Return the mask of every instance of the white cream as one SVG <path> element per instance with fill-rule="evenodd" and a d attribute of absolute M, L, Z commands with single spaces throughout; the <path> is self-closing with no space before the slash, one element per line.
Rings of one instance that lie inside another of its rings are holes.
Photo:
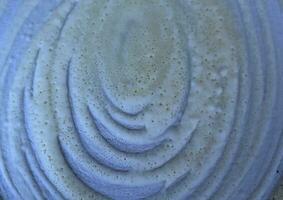
<path fill-rule="evenodd" d="M 140 199 L 261 199 L 267 195 L 277 178 L 276 173 L 265 175 L 271 169 L 277 169 L 282 158 L 282 113 L 278 108 L 283 105 L 278 101 L 282 96 L 280 74 L 282 70 L 275 55 L 280 44 L 274 44 L 272 39 L 273 29 L 267 9 L 269 2 L 262 0 L 250 4 L 244 0 L 230 1 L 203 0 L 155 1 L 122 1 L 87 1 L 31 1 L 22 3 L 11 21 L 14 26 L 0 30 L 0 37 L 6 40 L 0 43 L 1 85 L 0 131 L 1 135 L 0 174 L 0 190 L 4 198 L 25 199 Z M 0 4 L 0 13 L 5 11 L 8 0 Z M 270 157 L 270 166 L 263 161 Z M 12 6 L 11 11 L 17 8 Z"/>

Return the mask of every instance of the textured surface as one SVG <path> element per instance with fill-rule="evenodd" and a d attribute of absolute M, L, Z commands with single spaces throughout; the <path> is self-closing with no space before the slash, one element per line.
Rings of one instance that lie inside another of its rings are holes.
<path fill-rule="evenodd" d="M 283 66 L 283 14 L 281 0 L 215 0 L 141 1 L 137 0 L 79 1 L 42 0 L 10 1 L 0 0 L 0 152 L 0 190 L 4 199 L 129 199 L 264 200 L 268 198 L 283 172 Z"/>
<path fill-rule="evenodd" d="M 270 198 L 270 200 L 282 200 L 283 198 L 283 181 L 282 177 L 280 182 L 279 180 L 279 185 L 275 188 Z"/>

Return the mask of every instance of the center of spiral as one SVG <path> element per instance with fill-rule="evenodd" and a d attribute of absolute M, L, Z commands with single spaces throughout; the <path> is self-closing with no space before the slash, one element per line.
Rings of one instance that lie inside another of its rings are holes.
<path fill-rule="evenodd" d="M 141 2 L 136 4 L 120 5 L 111 5 L 108 12 L 105 13 L 105 17 L 102 20 L 102 28 L 97 40 L 99 44 L 100 53 L 98 56 L 102 81 L 111 95 L 118 97 L 138 97 L 143 98 L 152 94 L 163 82 L 169 70 L 172 66 L 172 60 L 179 56 L 174 54 L 174 46 L 178 45 L 176 38 L 176 28 L 172 21 L 172 17 L 168 8 L 164 5 L 160 10 L 160 5 Z"/>

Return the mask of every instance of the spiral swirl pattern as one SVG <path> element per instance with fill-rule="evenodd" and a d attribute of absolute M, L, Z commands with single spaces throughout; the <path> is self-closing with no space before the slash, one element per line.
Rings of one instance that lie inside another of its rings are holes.
<path fill-rule="evenodd" d="M 4 199 L 184 199 L 202 200 L 266 199 L 282 173 L 283 165 L 283 55 L 283 19 L 282 0 L 203 0 L 153 1 L 123 0 L 91 1 L 52 0 L 10 1 L 2 0 L 0 4 L 0 63 L 1 67 L 0 98 L 0 192 Z"/>

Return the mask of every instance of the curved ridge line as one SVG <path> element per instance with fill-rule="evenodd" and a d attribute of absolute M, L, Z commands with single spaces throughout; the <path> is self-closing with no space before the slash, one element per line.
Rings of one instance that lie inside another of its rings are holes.
<path fill-rule="evenodd" d="M 32 73 L 31 80 L 31 86 L 30 91 L 31 89 L 30 93 L 33 98 L 34 92 L 34 87 L 35 89 L 34 85 L 35 79 L 37 68 L 38 61 L 40 52 L 41 49 L 39 48 L 36 52 L 36 54 L 33 61 Z"/>
<path fill-rule="evenodd" d="M 22 156 L 25 164 L 27 167 L 27 171 L 23 173 L 20 167 L 19 172 L 21 175 L 25 185 L 27 185 L 33 196 L 36 200 L 39 199 L 43 199 L 43 195 L 44 196 L 40 187 L 36 181 L 34 177 L 30 168 L 30 166 L 27 159 L 26 154 L 24 149 L 27 144 L 27 141 L 24 141 L 24 137 L 26 136 L 26 129 L 25 131 L 24 129 L 23 134 L 20 134 L 20 149 L 19 154 L 20 152 Z M 23 108 L 24 94 L 23 89 L 21 89 L 20 102 L 20 106 L 19 104 L 20 110 L 19 112 L 21 116 L 21 121 L 20 121 L 24 128 L 25 129 L 24 114 L 24 106 Z"/>
<path fill-rule="evenodd" d="M 99 152 L 97 152 L 97 148 L 93 148 L 93 146 L 89 141 L 80 135 L 85 133 L 83 131 L 81 132 L 79 127 L 77 127 L 76 120 L 73 119 L 74 124 L 76 125 L 76 129 L 77 129 L 80 136 L 80 139 L 83 145 L 86 149 L 88 153 L 89 154 L 97 161 L 101 164 L 102 164 L 115 169 L 117 170 L 128 171 L 128 170 L 135 171 L 135 170 L 128 166 L 123 165 L 125 164 L 125 163 L 118 165 L 108 162 L 113 159 L 106 159 L 106 158 L 99 155 Z M 177 154 L 179 152 L 183 149 L 185 145 L 175 153 L 173 157 L 168 158 L 157 166 L 149 170 L 155 170 L 162 167 L 163 166 L 168 162 L 172 160 Z M 67 66 L 67 74 L 71 73 L 69 71 L 71 67 L 71 59 L 70 59 Z M 74 111 L 71 106 L 72 117 L 75 117 L 76 113 L 75 115 Z M 71 93 L 69 93 L 68 96 L 70 95 L 71 96 L 67 99 L 69 100 L 73 99 Z M 70 79 L 69 75 L 67 75 L 67 85 Z M 194 132 L 197 126 L 198 122 L 192 131 Z M 189 141 L 189 138 L 186 138 L 186 145 Z M 69 101 L 70 105 L 72 105 L 72 101 Z M 68 89 L 71 89 L 71 86 L 67 86 L 70 88 Z"/>
<path fill-rule="evenodd" d="M 198 189 L 201 185 L 205 183 L 205 182 L 211 175 L 207 175 L 206 178 L 205 178 L 200 182 L 186 194 L 182 197 L 182 199 L 186 199 L 191 198 L 197 193 Z M 219 176 L 221 176 L 220 180 L 215 189 L 212 189 L 214 190 L 208 193 L 213 193 L 209 195 L 212 196 L 218 189 L 222 183 L 223 179 L 224 181 L 225 174 L 221 175 Z M 231 131 L 230 135 L 234 130 L 236 128 L 232 128 L 233 127 L 234 127 L 236 122 L 235 116 L 233 121 L 232 121 Z M 238 80 L 237 89 L 238 87 L 237 92 L 239 94 L 241 93 L 241 89 L 240 85 L 241 85 L 240 81 L 239 82 Z M 240 99 L 238 94 L 237 97 L 236 103 L 239 104 L 239 101 Z M 224 155 L 220 155 L 218 161 L 215 163 L 219 163 L 220 159 L 221 160 L 223 156 Z M 234 113 L 239 113 L 238 112 L 238 109 L 235 109 L 239 106 L 235 106 L 235 108 Z M 226 143 L 224 149 L 227 149 L 228 147 L 228 143 Z M 226 168 L 225 173 L 229 173 L 228 172 L 230 168 Z M 227 162 L 233 163 L 233 159 L 229 159 L 231 160 Z M 239 80 L 240 80 L 240 73 L 239 72 L 238 79 Z M 244 111 L 244 115 L 247 116 L 246 111 Z M 216 168 L 216 164 L 213 168 L 214 169 Z M 235 147 L 236 150 L 239 147 Z M 235 154 L 234 153 L 230 153 L 233 155 Z M 223 150 L 223 152 L 222 154 L 225 152 Z M 233 152 L 236 151 L 235 149 Z M 240 140 L 240 138 L 237 139 Z M 238 146 L 237 143 L 236 146 Z M 236 156 L 232 156 L 234 157 Z M 235 114 L 236 115 L 238 114 Z M 230 164 L 229 165 L 230 167 Z"/>
<path fill-rule="evenodd" d="M 266 100 L 267 90 L 267 76 L 265 72 L 266 70 L 264 64 L 266 64 L 264 58 L 265 53 L 262 47 L 264 42 L 262 37 L 261 34 L 261 27 L 258 26 L 257 20 L 258 18 L 256 9 L 252 3 L 252 1 L 249 1 L 249 7 L 252 23 L 254 27 L 254 32 L 256 32 L 256 39 L 258 42 L 258 49 L 260 56 L 259 61 L 260 59 L 260 66 L 258 70 L 263 74 L 262 85 L 263 83 L 263 90 L 260 101 L 260 105 L 265 104 L 263 105 L 267 104 L 267 98 Z M 259 160 L 255 160 L 255 158 L 252 158 L 256 161 L 252 161 L 248 162 L 243 172 L 244 175 L 238 181 L 235 185 L 233 190 L 228 196 L 228 198 L 245 198 L 244 196 L 249 194 L 245 193 L 240 194 L 236 192 L 240 190 L 245 186 L 243 186 L 244 180 L 249 179 L 254 179 L 252 178 L 259 175 L 254 175 L 254 171 L 251 172 L 253 173 L 249 173 L 254 166 L 254 163 L 259 162 Z M 261 128 L 261 136 L 259 143 L 254 151 L 256 156 L 261 150 L 261 146 L 264 142 L 264 138 L 266 137 L 266 132 L 262 130 L 268 129 L 267 128 L 267 124 L 270 123 L 270 118 L 267 123 L 263 125 L 262 123 L 260 126 L 265 126 Z M 263 108 L 262 110 L 261 108 L 260 113 L 264 112 Z M 271 110 L 268 110 L 269 115 L 270 114 Z M 252 189 L 251 188 L 250 186 L 248 190 Z M 258 118 L 259 121 L 262 118 Z M 258 114 L 261 116 L 263 115 Z M 254 187 L 255 185 L 251 186 Z M 246 175 L 249 174 L 249 176 Z"/>
<path fill-rule="evenodd" d="M 35 33 L 39 30 L 40 26 L 44 24 L 44 23 L 48 17 L 48 14 L 49 10 L 53 10 L 57 7 L 59 3 L 57 1 L 49 2 L 42 0 L 34 7 L 28 16 L 24 21 L 19 30 L 12 44 L 8 54 L 6 58 L 5 57 L 4 65 L 8 65 L 10 67 L 6 68 L 2 67 L 0 73 L 1 71 L 1 77 L 5 72 L 6 76 L 0 81 L 2 82 L 2 86 L 1 87 L 3 92 L 3 96 L 8 96 L 9 91 L 11 83 L 13 79 L 11 81 L 11 76 L 8 75 L 10 74 L 14 74 L 19 64 L 20 59 L 17 59 L 17 63 L 9 64 L 7 60 L 17 54 L 12 52 L 22 52 L 28 46 L 30 42 L 24 41 L 26 42 L 19 42 L 22 40 L 20 36 L 20 33 L 25 31 L 26 28 L 25 25 L 28 21 L 34 21 L 30 19 L 34 18 L 35 19 L 34 15 L 35 15 L 40 11 L 38 11 L 41 5 L 46 4 L 48 4 L 43 6 L 44 10 L 40 13 L 47 14 L 43 17 L 37 19 L 41 19 L 39 24 L 37 23 L 39 26 L 33 29 L 32 32 Z M 5 171 L 3 172 L 5 173 L 0 173 L 0 177 L 6 174 L 3 178 L 3 179 L 10 180 L 5 182 L 9 184 L 2 187 L 7 187 L 13 190 L 13 186 L 15 188 L 11 182 L 9 175 L 7 173 L 6 169 L 0 169 Z M 2 99 L 2 105 L 7 104 L 7 99 Z M 13 193 L 13 195 L 14 195 L 18 193 L 19 194 L 16 189 Z M 18 43 L 22 45 L 21 48 L 17 47 Z M 1 118 L 0 123 L 0 124 L 4 124 L 3 123 Z M 1 160 L 3 160 L 2 155 L 1 153 Z M 9 191 L 7 188 L 4 190 Z M 3 125 L 0 126 L 3 127 Z"/>
<path fill-rule="evenodd" d="M 141 153 L 152 149 L 158 146 L 163 142 L 167 139 L 165 138 L 159 139 L 156 141 L 148 141 L 144 143 L 135 143 L 132 141 L 128 141 L 118 136 L 111 132 L 110 131 L 95 115 L 93 109 L 88 104 L 88 108 L 95 123 L 97 128 L 98 128 L 100 134 L 113 146 L 119 150 L 122 151 L 129 153 Z"/>
<path fill-rule="evenodd" d="M 113 108 L 110 106 L 106 106 L 105 110 L 106 110 L 108 114 L 114 122 L 129 130 L 146 130 L 146 128 L 145 124 L 137 121 L 135 122 L 134 120 L 136 119 L 129 119 L 129 116 L 127 116 L 123 113 L 117 113 L 120 111 L 114 111 L 112 110 L 117 108 Z M 136 116 L 131 116 L 134 117 Z"/>
<path fill-rule="evenodd" d="M 64 18 L 61 26 L 60 27 L 59 32 L 56 39 L 55 38 L 55 42 L 59 41 L 62 35 L 63 30 L 71 14 L 74 10 L 77 5 L 77 1 L 73 3 L 72 4 L 69 10 Z"/>
<path fill-rule="evenodd" d="M 165 180 L 157 183 L 153 183 L 148 185 L 132 186 L 124 184 L 120 185 L 116 183 L 109 183 L 104 180 L 100 178 L 96 174 L 95 170 L 89 169 L 83 162 L 79 162 L 72 154 L 67 146 L 58 136 L 58 140 L 61 148 L 64 154 L 66 159 L 70 165 L 76 175 L 89 186 L 96 191 L 102 194 L 111 198 L 118 199 L 140 199 L 149 197 L 159 192 L 165 185 Z"/>
<path fill-rule="evenodd" d="M 35 149 L 31 135 L 31 129 L 28 121 L 28 115 L 26 111 L 31 106 L 29 101 L 33 101 L 30 99 L 32 98 L 31 95 L 29 87 L 31 86 L 26 86 L 24 89 L 23 93 L 24 97 L 24 102 L 23 106 L 24 112 L 24 117 L 25 131 L 28 139 L 30 143 L 29 143 L 31 150 L 30 152 L 35 152 Z M 41 163 L 40 163 L 36 153 L 32 153 L 32 154 L 34 157 L 35 162 L 38 163 L 40 169 L 39 173 L 43 172 L 42 173 L 48 182 L 47 181 L 47 186 L 45 183 L 44 185 L 48 188 L 50 188 L 47 190 L 52 190 L 51 194 L 56 196 L 56 198 L 63 199 L 62 195 L 49 180 L 47 176 L 43 170 L 42 171 Z M 27 158 L 31 159 L 32 162 L 33 158 L 28 156 Z"/>
<path fill-rule="evenodd" d="M 149 104 L 148 102 L 144 102 L 143 105 L 139 106 L 135 106 L 137 107 L 132 109 L 134 110 L 130 111 L 131 108 L 121 108 L 123 107 L 118 105 L 120 104 L 118 104 L 114 101 L 112 101 L 109 95 L 104 86 L 103 84 L 101 87 L 101 88 L 103 95 L 107 101 L 108 102 L 115 108 L 121 112 L 131 116 L 135 116 L 138 115 L 144 111 Z M 102 81 L 100 76 L 98 76 L 101 84 L 102 83 L 104 82 Z M 147 101 L 149 101 L 148 99 Z"/>
<path fill-rule="evenodd" d="M 209 192 L 211 197 L 215 196 L 218 190 L 218 188 L 223 187 L 223 183 L 222 183 L 225 178 L 226 177 L 228 176 L 228 172 L 231 168 L 231 164 L 236 156 L 236 152 L 239 152 L 239 143 L 238 141 L 235 145 L 236 145 L 235 149 L 233 150 L 233 154 L 231 154 L 235 156 L 231 157 L 230 158 L 228 162 L 230 163 L 228 169 L 226 166 L 225 173 L 219 176 L 221 176 L 220 180 L 221 179 L 217 186 L 213 191 Z M 229 1 L 231 2 L 234 4 L 238 11 L 235 11 L 237 16 L 239 16 L 240 20 L 239 24 L 240 23 L 243 24 L 244 22 L 243 15 L 238 1 L 233 2 L 234 1 Z M 251 111 L 250 107 L 248 106 L 246 111 L 245 112 L 245 118 L 244 122 L 246 125 L 247 121 L 247 117 Z M 244 34 L 245 41 L 247 41 L 247 36 L 246 32 L 242 33 Z M 238 140 L 239 141 L 243 138 L 243 130 L 242 133 Z M 248 66 L 250 66 L 251 61 L 252 60 L 248 59 Z M 252 96 L 250 92 L 249 94 L 249 99 L 253 98 L 253 94 Z M 248 67 L 249 74 L 252 74 L 252 71 Z M 253 81 L 247 80 L 251 83 L 248 85 L 253 84 Z M 252 86 L 251 87 L 250 85 L 249 90 L 251 90 Z M 249 51 L 247 51 L 247 54 L 250 54 Z M 250 49 L 250 47 L 245 47 L 248 49 Z M 226 147 L 227 149 L 228 144 L 227 142 Z M 246 101 L 248 102 L 252 101 L 250 100 Z M 242 125 L 241 129 L 244 129 Z M 248 58 L 251 56 L 247 56 Z M 237 101 L 239 101 L 238 99 Z M 243 121 L 242 119 L 241 121 Z"/>
<path fill-rule="evenodd" d="M 250 5 L 251 9 L 253 9 L 254 19 L 258 19 L 254 23 L 257 31 L 262 33 L 261 34 L 258 35 L 260 41 L 259 44 L 261 47 L 261 57 L 264 63 L 263 68 L 264 74 L 266 74 L 268 64 L 268 60 L 264 59 L 268 54 L 271 55 L 270 51 L 266 52 L 266 48 L 267 40 L 273 38 L 267 38 L 267 35 L 262 32 L 269 32 L 270 34 L 270 29 L 265 27 L 267 22 L 261 23 L 263 16 L 259 16 L 261 15 L 256 7 L 261 6 L 255 2 L 256 5 Z M 279 94 L 279 89 L 278 84 L 273 84 L 273 98 L 266 99 L 266 95 L 268 92 L 267 84 L 264 84 L 264 96 L 263 101 L 269 101 L 269 102 L 273 99 L 272 107 L 272 111 L 268 110 L 271 117 L 266 117 L 268 122 L 265 126 L 266 131 L 264 133 L 265 136 L 262 139 L 261 145 L 266 145 L 266 141 L 270 143 L 273 142 L 270 140 L 264 140 L 269 135 L 271 135 L 267 133 L 272 133 L 271 130 L 275 126 L 270 126 L 270 124 L 277 124 L 273 121 L 280 119 L 279 117 L 277 118 L 271 113 L 276 113 L 279 102 L 276 94 Z M 265 156 L 270 162 L 265 159 L 264 161 L 265 165 L 257 164 L 253 164 L 261 161 L 256 159 L 249 168 L 247 174 L 254 174 L 253 179 L 255 176 L 258 181 L 248 190 L 252 191 L 246 195 L 251 195 L 261 182 L 264 177 L 264 174 L 268 173 L 268 170 L 261 170 L 262 173 L 255 175 L 253 172 L 253 167 L 259 166 L 268 169 L 271 164 L 271 159 L 273 162 L 275 149 L 279 149 L 279 145 L 278 142 L 276 146 L 272 145 L 267 145 L 272 147 L 269 150 L 269 152 L 272 151 L 271 155 L 273 155 L 272 158 L 269 156 Z M 275 72 L 270 75 L 269 79 L 274 83 L 279 82 L 278 80 L 280 79 L 279 73 Z M 257 152 L 257 156 L 268 153 L 260 147 Z M 264 76 L 264 83 L 270 83 L 269 82 L 267 76 Z M 275 71 L 276 71 L 277 62 L 275 61 L 274 65 Z M 278 134 L 279 139 L 273 140 L 273 141 L 280 141 L 280 133 Z M 274 81 L 274 76 L 270 78 L 277 73 L 277 77 Z M 240 185 L 244 185 L 242 183 L 247 181 L 242 180 Z M 246 175 L 244 178 L 247 179 Z M 279 125 L 283 123 L 278 123 Z M 282 94 L 281 97 L 282 100 Z M 274 57 L 276 56 L 271 56 Z M 282 134 L 281 137 L 282 139 Z"/>
<path fill-rule="evenodd" d="M 88 140 L 85 140 L 79 127 L 75 119 L 76 115 L 74 109 L 72 97 L 70 89 L 70 72 L 71 68 L 72 58 L 70 58 L 67 64 L 67 78 L 66 76 L 67 93 L 69 106 L 70 108 L 72 121 L 76 130 L 78 131 L 80 140 L 82 143 L 82 145 L 85 149 L 88 154 L 99 163 L 113 169 L 120 171 L 128 171 L 132 168 L 130 166 L 123 163 L 124 164 L 116 164 L 112 162 L 111 163 L 111 159 L 108 159 L 102 155 L 101 154 L 98 148 L 88 148 L 92 146 L 92 144 L 90 144 Z"/>
<path fill-rule="evenodd" d="M 4 190 L 1 193 L 7 197 L 8 199 L 11 198 L 19 198 L 20 194 L 19 192 L 13 183 L 11 178 L 7 171 L 3 157 L 2 153 L 0 151 L 1 156 L 0 161 L 0 168 L 1 172 L 0 174 L 1 180 L 5 180 L 7 181 L 2 181 L 2 184 L 0 184 L 0 190 Z M 11 5 L 15 5 L 14 3 L 18 3 L 20 2 L 10 1 L 8 2 L 13 4 L 7 6 L 1 16 L 0 23 L 6 25 L 8 25 L 9 24 L 2 22 L 8 17 L 10 13 L 13 17 L 13 12 L 7 11 L 10 7 L 14 8 L 11 10 L 17 10 L 15 11 L 16 13 L 19 6 L 19 5 L 16 4 L 15 8 Z M 4 59 L 4 63 L 3 67 L 0 68 L 1 78 L 4 73 L 3 72 L 9 71 L 9 67 L 7 70 L 4 66 L 7 65 L 8 61 L 8 58 L 11 57 L 12 48 L 10 48 L 8 55 Z M 5 83 L 5 82 L 2 81 L 6 79 L 5 75 L 2 80 L 2 77 L 1 80 L 2 84 L 1 89 Z M 1 31 L 0 33 L 0 37 L 4 37 L 3 36 L 4 31 Z M 2 100 L 2 105 L 6 105 L 7 104 L 6 101 Z M 2 124 L 1 129 L 3 129 L 3 124 L 2 120 L 4 120 L 2 118 L 0 123 Z M 11 194 L 7 194 L 7 191 L 11 191 L 13 193 Z M 4 15 L 5 13 L 6 11 L 8 14 L 8 15 Z M 3 137 L 1 133 L 0 136 L 1 139 Z M 4 40 L 0 40 L 0 45 L 1 43 L 1 41 L 5 41 Z M 3 95 L 3 92 L 2 94 L 3 96 L 7 96 L 8 95 Z M 7 30 L 4 28 L 3 28 L 3 30 Z M 18 34 L 15 36 L 18 37 Z M 3 150 L 2 147 L 1 145 L 1 149 Z M 13 45 L 15 42 L 14 40 Z M 3 167 L 2 165 L 3 163 Z"/>

